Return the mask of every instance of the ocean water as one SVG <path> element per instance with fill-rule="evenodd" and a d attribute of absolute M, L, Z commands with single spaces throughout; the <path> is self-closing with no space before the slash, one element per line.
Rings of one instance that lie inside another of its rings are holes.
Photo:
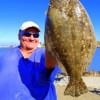
<path fill-rule="evenodd" d="M 12 48 L 0 48 L 0 55 L 1 55 L 6 52 L 10 49 Z"/>
<path fill-rule="evenodd" d="M 0 48 L 0 51 L 1 53 L 6 51 L 10 49 L 11 48 Z"/>
<path fill-rule="evenodd" d="M 97 47 L 94 54 L 91 62 L 88 68 L 88 70 L 100 71 L 100 47 Z"/>
<path fill-rule="evenodd" d="M 91 71 L 89 70 L 100 71 L 100 47 L 97 47 L 94 54 L 91 62 L 87 69 L 87 70 Z M 1 55 L 10 49 L 11 48 L 0 48 L 0 55 Z"/>

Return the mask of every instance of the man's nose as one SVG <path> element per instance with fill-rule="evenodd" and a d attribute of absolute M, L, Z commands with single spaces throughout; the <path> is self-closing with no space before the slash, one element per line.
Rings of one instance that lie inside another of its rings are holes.
<path fill-rule="evenodd" d="M 34 37 L 31 33 L 30 39 L 34 39 Z"/>

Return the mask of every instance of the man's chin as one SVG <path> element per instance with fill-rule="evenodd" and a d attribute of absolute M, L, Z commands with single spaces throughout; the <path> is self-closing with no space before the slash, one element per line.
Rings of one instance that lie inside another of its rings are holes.
<path fill-rule="evenodd" d="M 29 50 L 33 50 L 37 48 L 38 47 L 32 46 L 30 46 L 26 49 Z"/>

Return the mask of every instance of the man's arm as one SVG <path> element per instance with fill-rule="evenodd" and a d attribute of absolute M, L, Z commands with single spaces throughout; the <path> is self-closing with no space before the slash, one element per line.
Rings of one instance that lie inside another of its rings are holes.
<path fill-rule="evenodd" d="M 46 56 L 45 54 L 46 58 L 46 65 L 47 69 L 52 69 L 56 66 L 54 65 L 57 65 L 57 61 L 56 60 L 49 51 L 46 50 Z"/>

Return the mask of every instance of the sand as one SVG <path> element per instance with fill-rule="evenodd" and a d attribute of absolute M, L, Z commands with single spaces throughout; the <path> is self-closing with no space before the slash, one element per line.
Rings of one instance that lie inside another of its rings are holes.
<path fill-rule="evenodd" d="M 77 97 L 67 96 L 69 95 L 65 96 L 64 95 L 64 91 L 66 87 L 65 81 L 66 82 L 68 82 L 68 78 L 60 80 L 60 81 L 55 82 L 56 90 L 57 94 L 58 98 L 57 96 L 58 100 L 100 100 L 100 77 L 83 77 L 83 79 L 87 86 L 89 90 L 89 92 L 81 95 L 82 96 Z"/>

